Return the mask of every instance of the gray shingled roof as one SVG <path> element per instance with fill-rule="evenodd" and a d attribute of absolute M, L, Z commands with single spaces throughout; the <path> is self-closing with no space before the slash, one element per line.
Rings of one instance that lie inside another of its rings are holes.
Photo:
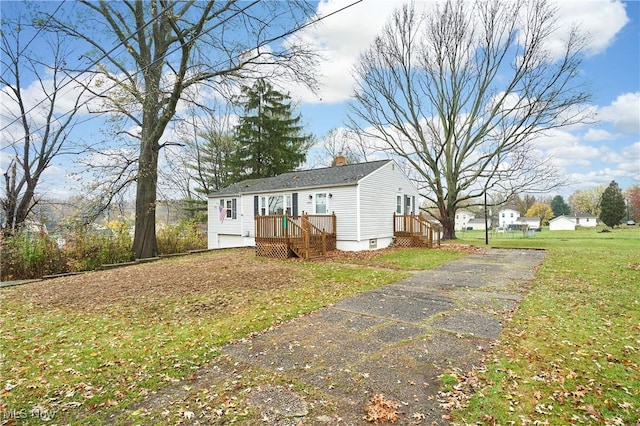
<path fill-rule="evenodd" d="M 231 185 L 218 191 L 209 194 L 210 197 L 214 197 L 282 190 L 321 187 L 337 186 L 355 184 L 364 177 L 368 175 L 393 160 L 380 160 L 380 161 L 352 164 L 323 168 L 289 172 L 270 178 L 254 179 L 242 181 Z"/>

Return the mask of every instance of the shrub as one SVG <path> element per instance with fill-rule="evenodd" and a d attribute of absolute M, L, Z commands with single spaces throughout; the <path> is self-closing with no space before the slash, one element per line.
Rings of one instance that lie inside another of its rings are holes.
<path fill-rule="evenodd" d="M 193 220 L 184 220 L 177 225 L 164 228 L 157 231 L 157 242 L 159 254 L 183 253 L 189 250 L 195 250 L 207 248 L 206 232 L 202 228 L 201 224 Z"/>
<path fill-rule="evenodd" d="M 85 228 L 78 228 L 68 236 L 64 247 L 64 251 L 68 260 L 70 270 L 74 272 L 90 270 L 96 269 L 104 264 L 109 264 L 127 262 L 133 260 L 132 247 L 132 242 L 131 238 L 124 228 L 114 231 L 107 229 L 103 231 L 89 230 Z"/>
<path fill-rule="evenodd" d="M 2 254 L 1 280 L 8 280 L 39 278 L 45 275 L 67 272 L 69 271 L 65 256 L 55 242 L 44 232 L 36 233 L 24 230 L 15 234 L 7 236 L 2 236 L 0 243 Z"/>

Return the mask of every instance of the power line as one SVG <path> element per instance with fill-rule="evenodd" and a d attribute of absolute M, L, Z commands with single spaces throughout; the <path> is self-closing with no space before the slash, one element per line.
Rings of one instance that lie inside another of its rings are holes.
<path fill-rule="evenodd" d="M 44 24 L 39 26 L 38 30 L 24 48 L 25 51 L 30 45 L 38 36 L 44 29 L 53 18 L 56 14 L 61 8 L 64 3 L 62 2 L 61 2 L 51 15 L 48 16 L 46 21 Z"/>
<path fill-rule="evenodd" d="M 330 17 L 350 8 L 364 0 L 356 0 L 349 4 L 328 14 L 321 16 L 302 25 L 296 27 L 270 39 L 263 40 L 256 48 L 263 47 L 268 44 L 296 33 L 306 28 L 314 25 Z M 157 59 L 129 76 L 129 78 L 141 73 L 159 61 L 163 60 L 183 47 L 188 43 L 192 43 L 195 40 L 190 40 L 180 44 L 170 51 L 167 52 L 164 57 Z M 111 50 L 93 63 L 90 67 L 94 65 L 112 53 L 123 44 L 156 20 L 157 20 L 161 13 L 154 17 L 141 28 L 137 30 Z M 122 80 L 115 83 L 96 95 L 79 104 L 76 110 L 86 105 L 95 99 L 100 98 L 109 91 L 117 87 L 126 80 Z M 257 4 L 260 0 L 256 0 L 225 19 L 220 24 L 224 23 Z M 240 53 L 222 62 L 217 63 L 213 68 L 223 65 L 226 61 L 238 59 L 244 53 Z M 3 131 L 14 123 L 20 119 L 18 117 L 0 130 Z M 30 109 L 27 113 L 32 111 L 45 101 L 43 100 Z M 58 119 L 63 117 L 71 113 L 70 111 L 58 117 Z M 91 117 L 80 122 L 81 124 L 95 117 Z M 46 126 L 42 126 L 35 131 L 39 131 Z M 87 68 L 84 72 L 89 72 L 91 68 Z M 67 86 L 70 82 L 61 87 Z M 173 7 L 177 2 L 170 6 Z"/>
<path fill-rule="evenodd" d="M 90 72 L 90 70 L 102 60 L 106 58 L 135 36 L 157 20 L 162 14 L 162 13 L 152 17 L 151 20 L 143 25 L 142 27 L 131 34 L 123 40 L 119 42 L 110 50 L 94 61 L 77 74 L 80 75 Z M 32 112 L 46 101 L 50 96 L 46 96 L 43 100 L 37 103 L 23 114 L 26 115 Z M 21 119 L 22 115 L 20 117 L 15 117 L 10 123 L 3 127 L 0 131 L 3 131 Z M 76 80 L 73 76 L 72 79 L 55 90 L 61 90 Z M 48 15 L 47 24 L 60 9 L 63 3 L 61 3 L 52 15 Z M 43 24 L 35 35 L 28 44 L 28 46 L 45 27 Z M 85 106 L 90 101 L 96 97 L 94 97 L 77 106 Z M 41 131 L 47 125 L 43 125 L 34 131 Z M 58 119 L 70 114 L 72 112 L 68 112 L 58 117 Z M 178 2 L 176 1 L 169 7 L 173 7 Z"/>

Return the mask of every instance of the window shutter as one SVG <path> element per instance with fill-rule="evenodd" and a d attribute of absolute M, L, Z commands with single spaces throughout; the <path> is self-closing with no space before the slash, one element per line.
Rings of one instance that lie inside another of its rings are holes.
<path fill-rule="evenodd" d="M 414 195 L 412 198 L 412 208 L 414 216 L 416 213 L 417 215 L 416 203 L 416 199 Z"/>
<path fill-rule="evenodd" d="M 237 200 L 238 199 L 234 198 L 232 200 L 232 219 L 236 219 L 237 217 Z"/>
<path fill-rule="evenodd" d="M 254 197 L 254 217 L 257 216 L 258 216 L 259 210 L 259 198 L 256 194 Z"/>
<path fill-rule="evenodd" d="M 292 216 L 298 216 L 298 193 L 293 193 L 292 196 Z"/>

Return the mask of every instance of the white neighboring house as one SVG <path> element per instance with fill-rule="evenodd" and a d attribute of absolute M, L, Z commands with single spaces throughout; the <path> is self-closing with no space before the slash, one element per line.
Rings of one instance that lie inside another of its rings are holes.
<path fill-rule="evenodd" d="M 549 231 L 570 230 L 575 230 L 576 224 L 575 220 L 573 217 L 562 215 L 549 220 Z"/>
<path fill-rule="evenodd" d="M 533 230 L 540 229 L 541 225 L 541 218 L 536 216 L 532 217 L 520 217 L 517 219 L 517 223 L 519 223 L 523 225 L 527 225 L 527 228 Z"/>
<path fill-rule="evenodd" d="M 587 227 L 596 227 L 597 225 L 597 217 L 594 215 L 587 213 L 579 213 L 574 216 L 574 218 L 576 226 Z"/>
<path fill-rule="evenodd" d="M 255 215 L 286 215 L 297 216 L 304 212 L 311 215 L 329 215 L 336 213 L 336 247 L 340 250 L 355 251 L 387 247 L 394 239 L 394 214 L 418 214 L 419 193 L 417 189 L 393 159 L 345 165 L 284 173 L 275 177 L 243 181 L 208 195 L 208 249 L 255 246 Z"/>
<path fill-rule="evenodd" d="M 456 212 L 454 226 L 455 231 L 466 230 L 469 221 L 475 218 L 475 214 L 467 210 L 461 209 Z"/>
<path fill-rule="evenodd" d="M 508 209 L 503 209 L 498 212 L 498 226 L 503 229 L 508 227 L 510 225 L 518 223 L 518 219 L 520 214 L 517 210 L 510 209 L 506 208 Z"/>
<path fill-rule="evenodd" d="M 470 220 L 469 220 L 467 224 L 466 228 L 470 228 L 473 230 L 486 230 L 486 225 L 485 218 L 474 218 Z"/>

